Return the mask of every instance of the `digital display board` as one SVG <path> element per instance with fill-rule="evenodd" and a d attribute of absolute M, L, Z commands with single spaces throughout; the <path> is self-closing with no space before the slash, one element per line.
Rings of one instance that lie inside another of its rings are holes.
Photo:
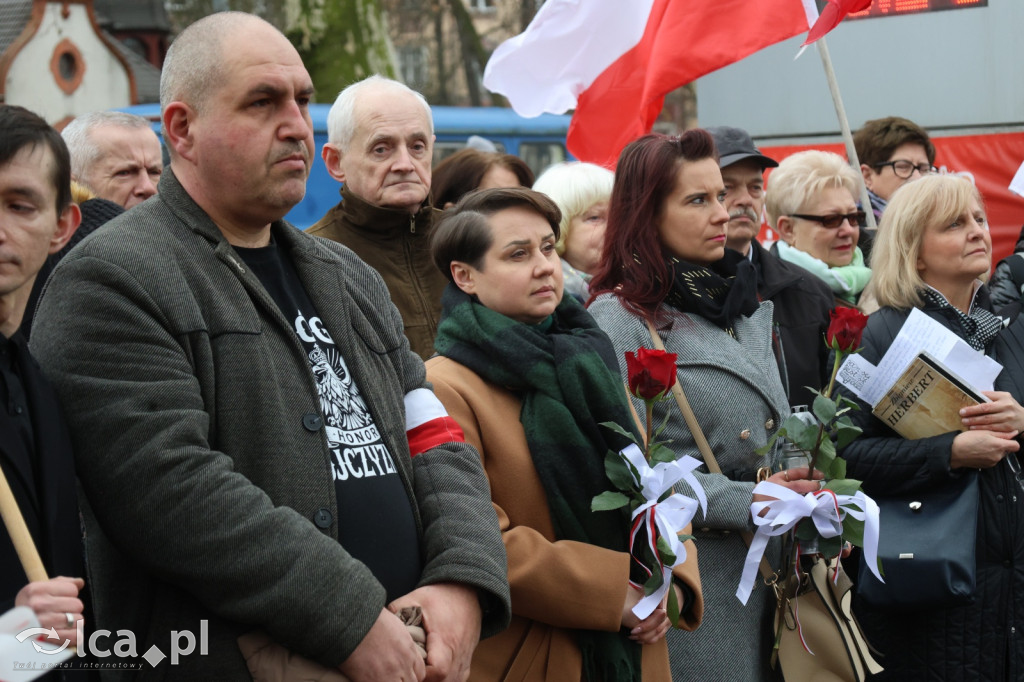
<path fill-rule="evenodd" d="M 874 17 L 899 15 L 924 12 L 982 7 L 989 5 L 987 0 L 873 0 L 872 4 L 868 9 L 848 15 L 847 19 L 856 19 Z"/>

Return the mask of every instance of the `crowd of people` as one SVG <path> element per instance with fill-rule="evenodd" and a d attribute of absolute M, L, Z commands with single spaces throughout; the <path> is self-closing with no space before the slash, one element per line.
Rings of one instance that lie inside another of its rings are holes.
<path fill-rule="evenodd" d="M 644 136 L 625 146 L 614 171 L 574 160 L 535 173 L 517 157 L 468 147 L 433 168 L 433 125 L 427 100 L 399 82 L 375 75 L 343 89 L 330 110 L 323 162 L 339 184 L 340 202 L 304 233 L 282 219 L 302 198 L 315 151 L 308 109 L 314 87 L 298 53 L 281 32 L 253 15 L 225 11 L 186 27 L 167 52 L 160 87 L 163 146 L 145 120 L 120 112 L 82 115 L 59 133 L 27 108 L 0 105 L 0 466 L 46 575 L 27 563 L 24 537 L 0 535 L 0 612 L 27 605 L 40 625 L 102 663 L 90 633 L 132 633 L 131 660 L 185 632 L 202 632 L 203 644 L 160 664 L 97 671 L 103 679 L 423 681 L 427 680 L 632 681 L 782 679 L 772 666 L 774 590 L 761 583 L 745 605 L 736 598 L 759 479 L 805 494 L 820 489 L 807 467 L 786 468 L 776 434 L 795 406 L 807 405 L 830 378 L 825 331 L 837 307 L 870 311 L 862 357 L 877 363 L 913 309 L 919 310 L 1004 367 L 987 402 L 961 411 L 963 430 L 916 440 L 904 440 L 862 404 L 850 416 L 865 433 L 840 451 L 871 496 L 926 491 L 978 471 L 977 593 L 969 604 L 897 614 L 856 601 L 859 621 L 891 680 L 1015 680 L 1024 678 L 1024 647 L 1015 626 L 1024 610 L 1024 485 L 1017 459 L 1024 418 L 1024 341 L 1018 288 L 1002 287 L 998 309 L 985 283 L 994 264 L 983 199 L 968 179 L 935 173 L 935 148 L 922 128 L 897 116 L 867 122 L 854 137 L 861 168 L 832 153 L 808 150 L 777 161 L 761 153 L 746 130 L 724 126 Z M 664 345 L 718 465 L 694 472 L 708 502 L 671 577 L 672 597 L 640 619 L 628 512 L 592 510 L 590 500 L 610 487 L 604 458 L 660 423 L 674 453 L 701 459 L 697 437 L 672 399 L 648 411 L 627 389 L 625 353 Z M 765 557 L 778 566 L 785 539 L 774 538 Z M 80 666 L 51 674 L 84 679 L 98 673 Z M 779 239 L 770 245 L 757 240 L 763 219 Z M 871 205 L 858 204 L 862 182 Z"/>

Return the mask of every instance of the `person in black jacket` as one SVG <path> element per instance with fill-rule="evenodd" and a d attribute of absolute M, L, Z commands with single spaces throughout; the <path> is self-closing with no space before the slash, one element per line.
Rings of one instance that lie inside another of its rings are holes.
<path fill-rule="evenodd" d="M 930 175 L 897 190 L 886 210 L 886 229 L 879 232 L 873 271 L 880 310 L 871 315 L 863 335 L 861 355 L 876 365 L 892 343 L 913 308 L 920 309 L 980 352 L 993 357 L 1005 367 L 995 381 L 995 391 L 983 392 L 993 401 L 961 410 L 964 431 L 906 441 L 871 413 L 871 407 L 858 400 L 860 409 L 849 414 L 865 432 L 840 452 L 847 462 L 848 477 L 862 480 L 865 492 L 876 497 L 923 492 L 960 477 L 968 470 L 980 470 L 980 498 L 977 534 L 977 586 L 973 603 L 965 606 L 898 614 L 857 603 L 857 614 L 870 641 L 882 651 L 885 671 L 878 680 L 1020 680 L 1024 674 L 1024 643 L 1017 631 L 1024 619 L 1024 492 L 1013 475 L 1020 445 L 1016 439 L 1024 428 L 1024 320 L 1004 328 L 1004 320 L 992 313 L 987 287 L 980 282 L 991 266 L 991 241 L 979 193 L 970 181 L 950 175 Z M 958 528 L 950 527 L 947 541 L 957 542 Z"/>
<path fill-rule="evenodd" d="M 77 647 L 76 626 L 85 608 L 78 592 L 83 588 L 84 565 L 70 440 L 56 397 L 18 330 L 33 283 L 48 254 L 58 251 L 70 239 L 80 222 L 79 208 L 70 201 L 70 158 L 61 136 L 40 117 L 18 106 L 0 106 L 0 206 L 0 469 L 8 483 L 50 579 L 29 581 L 9 533 L 0 531 L 0 614 L 16 606 L 30 606 L 43 629 L 56 628 L 57 636 Z"/>
<path fill-rule="evenodd" d="M 1020 302 L 1024 288 L 1024 227 L 1022 227 L 1017 241 L 1014 248 L 1014 252 L 998 263 L 992 276 L 988 283 L 993 305 L 997 310 L 1005 306 Z"/>
<path fill-rule="evenodd" d="M 727 227 L 727 246 L 747 256 L 754 265 L 758 275 L 757 288 L 760 300 L 770 300 L 774 303 L 773 319 L 777 343 L 776 356 L 784 385 L 791 405 L 811 405 L 816 391 L 820 390 L 827 379 L 828 350 L 822 341 L 829 324 L 829 313 L 835 306 L 833 294 L 826 284 L 803 268 L 782 260 L 763 247 L 756 238 L 761 225 L 765 199 L 763 174 L 765 169 L 778 166 L 776 161 L 760 153 L 747 131 L 737 128 L 721 126 L 708 128 L 715 142 L 726 192 L 724 204 L 730 218 Z"/>

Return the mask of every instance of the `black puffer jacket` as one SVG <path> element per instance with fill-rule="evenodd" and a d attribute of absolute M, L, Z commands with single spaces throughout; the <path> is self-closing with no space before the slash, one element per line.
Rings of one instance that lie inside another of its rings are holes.
<path fill-rule="evenodd" d="M 1022 227 L 1018 240 L 1015 245 L 1013 253 L 999 262 L 988 284 L 993 307 L 997 311 L 1004 307 L 1021 300 L 1021 288 L 1024 284 L 1018 277 L 1014 277 L 1011 265 L 1015 259 L 1024 259 L 1024 227 Z"/>
<path fill-rule="evenodd" d="M 1024 676 L 1024 518 L 1024 492 L 1016 482 L 1006 461 L 980 472 L 980 508 L 977 539 L 977 589 L 975 603 L 963 607 L 908 614 L 887 614 L 857 603 L 857 615 L 871 643 L 882 651 L 885 673 L 873 679 L 957 681 L 1021 680 Z M 853 413 L 853 419 L 865 432 L 841 452 L 847 461 L 849 477 L 863 480 L 866 493 L 875 497 L 921 490 L 958 475 L 948 467 L 954 433 L 912 441 L 903 439 L 872 415 L 868 405 L 860 403 L 861 411 Z M 1017 318 L 985 351 L 1004 365 L 994 388 L 1009 392 L 1020 402 L 1024 402 L 1024 317 Z M 886 307 L 871 315 L 863 337 L 863 357 L 875 365 L 891 344 L 910 312 Z M 965 335 L 954 312 L 927 305 L 922 310 L 961 337 Z M 977 304 L 990 306 L 987 290 L 981 290 Z M 949 529 L 949 542 L 957 542 L 956 527 Z"/>

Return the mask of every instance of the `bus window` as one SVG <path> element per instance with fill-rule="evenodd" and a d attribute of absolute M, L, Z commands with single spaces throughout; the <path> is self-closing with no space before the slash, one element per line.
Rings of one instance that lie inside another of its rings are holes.
<path fill-rule="evenodd" d="M 538 177 L 546 169 L 553 164 L 567 161 L 567 153 L 564 145 L 553 142 L 525 142 L 520 142 L 518 156 L 526 162 Z"/>
<path fill-rule="evenodd" d="M 466 141 L 437 140 L 434 145 L 434 150 L 432 160 L 432 165 L 436 166 L 442 161 L 456 152 L 467 148 Z M 490 140 L 496 146 L 498 153 L 505 153 L 505 146 L 500 141 Z"/>

